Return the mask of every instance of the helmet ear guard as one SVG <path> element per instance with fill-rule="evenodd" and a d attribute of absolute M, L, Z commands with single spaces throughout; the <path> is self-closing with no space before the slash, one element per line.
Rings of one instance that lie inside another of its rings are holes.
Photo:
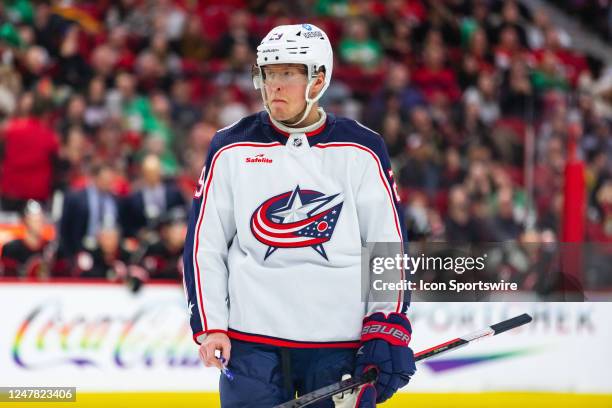
<path fill-rule="evenodd" d="M 254 87 L 256 90 L 261 89 L 263 88 L 262 73 L 260 68 L 257 64 L 253 64 L 251 71 L 252 79 Z"/>

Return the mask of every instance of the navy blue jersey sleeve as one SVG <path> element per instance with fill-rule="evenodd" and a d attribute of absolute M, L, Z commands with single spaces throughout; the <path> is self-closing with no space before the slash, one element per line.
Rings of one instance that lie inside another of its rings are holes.
<path fill-rule="evenodd" d="M 194 195 L 189 217 L 183 260 L 184 266 L 184 287 L 186 294 L 194 340 L 199 344 L 207 333 L 226 332 L 228 324 L 228 296 L 227 281 L 228 275 L 227 264 L 228 246 L 236 232 L 232 203 L 232 190 L 228 178 L 223 152 L 227 147 L 222 133 L 217 133 L 214 138 Z"/>

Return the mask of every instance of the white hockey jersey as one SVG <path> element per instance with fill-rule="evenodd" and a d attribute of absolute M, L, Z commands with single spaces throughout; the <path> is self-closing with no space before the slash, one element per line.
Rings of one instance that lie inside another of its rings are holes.
<path fill-rule="evenodd" d="M 386 149 L 381 136 L 352 120 L 329 115 L 319 128 L 306 133 L 286 133 L 274 126 L 266 112 L 260 112 L 216 133 L 194 197 L 184 252 L 184 281 L 194 339 L 199 344 L 207 333 L 223 332 L 233 339 L 290 347 L 358 347 L 364 317 L 374 312 L 405 312 L 408 296 L 399 291 L 395 302 L 367 304 L 361 297 L 361 246 L 367 242 L 403 242 L 403 220 Z"/>

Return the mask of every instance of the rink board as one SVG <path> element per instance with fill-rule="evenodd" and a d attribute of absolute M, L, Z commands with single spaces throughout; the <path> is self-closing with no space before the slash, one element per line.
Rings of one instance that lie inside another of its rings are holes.
<path fill-rule="evenodd" d="M 385 408 L 417 407 L 436 408 L 515 408 L 519 407 L 558 408 L 612 408 L 612 395 L 603 395 L 548 393 L 483 393 L 473 394 L 465 393 L 439 394 L 426 394 L 422 393 L 410 394 L 404 393 L 395 395 L 390 401 L 377 406 Z M 94 408 L 130 408 L 144 406 L 148 408 L 193 408 L 194 406 L 210 408 L 220 407 L 218 394 L 213 393 L 97 393 L 93 394 L 77 394 L 77 403 L 53 403 L 53 407 Z M 47 403 L 23 404 L 18 406 L 45 407 Z"/>
<path fill-rule="evenodd" d="M 113 398 L 113 405 L 120 406 L 122 399 L 152 398 L 151 406 L 163 406 L 164 395 L 152 397 L 146 393 L 169 392 L 172 399 L 189 401 L 211 398 L 215 405 L 219 371 L 201 365 L 188 323 L 183 290 L 179 285 L 148 285 L 139 294 L 132 294 L 122 285 L 73 283 L 35 284 L 2 282 L 0 286 L 0 381 L 5 386 L 75 386 L 84 402 L 100 400 L 87 393 L 108 393 L 103 398 Z M 453 401 L 454 407 L 462 401 L 471 406 L 479 401 L 485 404 L 499 398 L 513 405 L 527 398 L 554 403 L 556 407 L 586 398 L 608 398 L 606 406 L 612 407 L 609 397 L 590 397 L 575 394 L 612 394 L 609 365 L 612 360 L 612 303 L 456 303 L 414 303 L 408 313 L 415 329 L 411 346 L 418 351 L 523 312 L 531 313 L 535 319 L 530 325 L 418 364 L 418 371 L 410 383 L 390 406 L 398 406 L 405 398 L 426 401 Z M 428 393 L 477 393 L 472 394 L 428 396 Z M 193 396 L 193 392 L 211 392 L 209 396 Z M 520 394 L 495 394 L 498 392 L 515 392 Z"/>

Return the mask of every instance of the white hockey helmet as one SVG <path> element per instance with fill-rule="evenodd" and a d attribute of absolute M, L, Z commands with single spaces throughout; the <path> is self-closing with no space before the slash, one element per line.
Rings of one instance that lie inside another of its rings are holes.
<path fill-rule="evenodd" d="M 316 101 L 320 99 L 330 84 L 333 70 L 333 51 L 329 39 L 323 30 L 311 24 L 297 24 L 295 25 L 284 25 L 276 27 L 267 34 L 257 48 L 257 58 L 253 73 L 253 81 L 255 88 L 261 90 L 265 108 L 269 113 L 262 81 L 263 76 L 261 68 L 266 65 L 279 64 L 300 64 L 306 66 L 308 82 L 305 92 L 305 98 L 307 105 L 301 120 L 291 125 L 296 125 L 303 121 Z M 310 89 L 322 67 L 324 68 L 325 76 L 325 83 L 320 92 L 313 98 L 309 98 Z"/>

